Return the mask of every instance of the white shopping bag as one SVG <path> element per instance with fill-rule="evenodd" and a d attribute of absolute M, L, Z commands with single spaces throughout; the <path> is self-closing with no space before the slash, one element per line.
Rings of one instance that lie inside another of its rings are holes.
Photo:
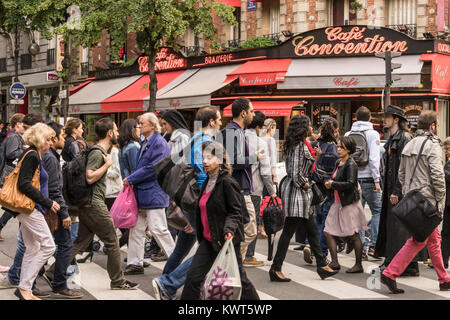
<path fill-rule="evenodd" d="M 201 287 L 201 300 L 240 300 L 242 289 L 240 275 L 236 255 L 232 241 L 233 240 L 227 240 L 218 255 L 206 277 L 204 282 Z"/>
<path fill-rule="evenodd" d="M 73 269 L 70 276 L 68 277 L 67 282 L 67 286 L 69 289 L 76 290 L 80 290 L 82 286 L 81 283 L 81 273 L 80 269 L 78 265 L 70 265 L 69 268 Z"/>

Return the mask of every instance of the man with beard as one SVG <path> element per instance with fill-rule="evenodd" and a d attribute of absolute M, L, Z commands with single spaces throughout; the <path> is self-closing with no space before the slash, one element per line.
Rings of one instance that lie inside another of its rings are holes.
<path fill-rule="evenodd" d="M 396 106 L 390 105 L 386 108 L 384 116 L 384 127 L 388 132 L 389 138 L 385 146 L 384 160 L 385 166 L 383 199 L 378 238 L 376 244 L 375 257 L 386 257 L 382 267 L 387 267 L 397 253 L 402 247 L 410 236 L 409 233 L 401 223 L 392 213 L 392 208 L 398 203 L 402 196 L 402 186 L 399 181 L 398 174 L 402 152 L 404 147 L 412 138 L 408 131 L 407 122 L 402 109 Z M 419 269 L 417 261 L 424 260 L 424 253 L 421 252 L 410 264 L 403 274 L 403 276 L 419 276 Z"/>
<path fill-rule="evenodd" d="M 113 221 L 105 203 L 106 183 L 106 174 L 108 169 L 112 164 L 112 160 L 111 155 L 106 153 L 117 143 L 118 133 L 117 127 L 113 120 L 109 118 L 101 118 L 95 125 L 95 131 L 97 142 L 92 148 L 87 156 L 86 175 L 86 179 L 88 184 L 92 185 L 92 192 L 89 203 L 79 208 L 79 226 L 78 235 L 74 243 L 72 254 L 70 261 L 74 259 L 77 253 L 86 249 L 93 239 L 94 235 L 97 235 L 107 249 L 108 260 L 107 263 L 107 269 L 111 282 L 111 290 L 123 290 L 138 289 L 138 284 L 125 280 L 121 266 L 121 259 L 119 243 L 116 233 Z"/>

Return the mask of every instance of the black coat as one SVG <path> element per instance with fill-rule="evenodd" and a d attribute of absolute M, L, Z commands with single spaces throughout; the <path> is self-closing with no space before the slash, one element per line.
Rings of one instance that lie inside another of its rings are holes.
<path fill-rule="evenodd" d="M 390 199 L 390 195 L 396 195 L 402 198 L 402 186 L 398 178 L 398 172 L 400 164 L 402 151 L 406 145 L 412 138 L 410 134 L 402 130 L 398 130 L 394 135 L 390 137 L 384 147 L 385 149 L 384 157 L 385 171 L 383 181 L 382 208 L 380 218 L 379 231 L 376 244 L 375 253 L 381 257 L 386 257 L 389 262 L 403 246 L 410 236 L 409 232 L 405 228 L 401 223 L 392 213 L 392 206 Z M 425 251 L 421 251 L 413 261 L 419 261 L 427 258 Z"/>
<path fill-rule="evenodd" d="M 445 173 L 446 187 L 446 206 L 449 207 L 450 207 L 450 159 L 449 159 L 446 164 L 444 168 Z"/>
<path fill-rule="evenodd" d="M 350 157 L 343 166 L 339 167 L 340 160 L 337 161 L 336 166 L 338 170 L 335 178 L 332 184 L 332 189 L 337 190 L 339 197 L 342 206 L 350 205 L 360 200 L 360 195 L 358 189 L 358 183 L 357 179 L 358 171 L 358 167 L 355 161 Z"/>
<path fill-rule="evenodd" d="M 208 223 L 210 228 L 212 248 L 218 253 L 225 242 L 224 238 L 225 234 L 230 233 L 234 234 L 233 243 L 235 246 L 244 240 L 244 232 L 242 219 L 241 196 L 240 188 L 237 182 L 229 175 L 222 174 L 218 176 L 216 184 L 210 195 L 206 205 L 207 211 Z M 197 205 L 196 218 L 196 222 L 197 238 L 200 243 L 203 238 L 203 227 L 201 219 L 199 205 Z M 202 195 L 208 183 L 209 177 L 203 184 L 202 189 L 200 194 Z"/>

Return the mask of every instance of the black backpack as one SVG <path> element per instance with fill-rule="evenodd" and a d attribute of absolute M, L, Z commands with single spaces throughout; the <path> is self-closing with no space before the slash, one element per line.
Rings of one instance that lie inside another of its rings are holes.
<path fill-rule="evenodd" d="M 339 157 L 337 151 L 337 146 L 335 142 L 323 142 L 320 146 L 322 153 L 319 160 L 316 164 L 316 170 L 312 174 L 312 178 L 315 182 L 319 183 L 323 183 L 330 179 L 335 169 L 335 165 Z"/>
<path fill-rule="evenodd" d="M 63 180 L 63 191 L 65 200 L 69 205 L 78 206 L 84 205 L 88 203 L 92 194 L 93 184 L 88 184 L 86 178 L 86 169 L 89 153 L 95 149 L 99 150 L 104 154 L 103 150 L 97 146 L 93 146 L 77 155 L 73 160 L 65 163 L 62 168 Z"/>
<path fill-rule="evenodd" d="M 351 137 L 355 140 L 356 144 L 356 150 L 352 155 L 352 157 L 356 163 L 359 167 L 364 167 L 368 165 L 369 161 L 369 150 L 367 140 L 365 133 L 365 131 L 351 131 L 349 135 L 349 137 Z"/>

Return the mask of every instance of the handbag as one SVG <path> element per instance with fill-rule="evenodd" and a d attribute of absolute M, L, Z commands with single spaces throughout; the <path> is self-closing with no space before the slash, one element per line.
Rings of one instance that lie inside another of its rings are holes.
<path fill-rule="evenodd" d="M 29 198 L 20 191 L 18 187 L 18 182 L 20 170 L 24 159 L 31 152 L 37 152 L 33 150 L 28 150 L 25 154 L 21 159 L 16 167 L 6 178 L 4 182 L 3 186 L 0 192 L 0 205 L 5 208 L 13 212 L 27 214 L 31 214 L 35 208 L 35 202 Z M 40 190 L 40 164 L 35 172 L 31 182 L 32 186 L 39 190 Z"/>
<path fill-rule="evenodd" d="M 205 280 L 201 285 L 200 300 L 239 300 L 242 292 L 242 287 L 239 269 L 236 254 L 232 240 L 226 240 L 224 245 L 217 256 L 211 268 L 207 274 Z"/>
<path fill-rule="evenodd" d="M 172 200 L 171 202 L 167 210 L 168 210 L 169 214 L 168 213 L 167 221 L 168 225 L 176 229 L 180 230 L 184 230 L 185 228 L 189 223 L 189 222 L 183 213 L 179 206 L 177 206 Z"/>
<path fill-rule="evenodd" d="M 274 242 L 274 238 L 275 234 L 283 228 L 284 224 L 284 216 L 278 200 L 271 198 L 267 206 L 263 211 L 263 219 L 264 229 L 267 235 L 268 245 L 268 261 L 272 260 Z"/>
<path fill-rule="evenodd" d="M 397 217 L 410 233 L 416 242 L 424 242 L 442 221 L 442 217 L 436 205 L 433 205 L 428 199 L 424 197 L 420 190 L 415 189 L 408 192 L 398 204 L 392 208 L 393 214 Z M 417 157 L 417 161 L 410 178 L 410 186 L 412 182 L 425 144 L 429 140 L 429 136 L 423 143 Z"/>
<path fill-rule="evenodd" d="M 59 222 L 59 218 L 58 214 L 50 210 L 49 210 L 45 213 L 44 217 L 47 224 L 52 234 L 58 229 Z"/>
<path fill-rule="evenodd" d="M 173 160 L 170 154 L 167 158 L 162 159 L 153 166 L 154 173 L 161 188 L 182 210 L 193 213 L 196 209 L 198 200 L 200 196 L 200 189 L 197 184 L 196 177 L 197 173 L 195 168 L 188 164 L 183 162 L 176 164 Z M 184 149 L 180 151 L 178 155 L 180 159 L 191 150 L 197 140 L 203 136 L 199 135 Z"/>
<path fill-rule="evenodd" d="M 312 182 L 311 188 L 312 190 L 313 195 L 311 205 L 313 206 L 318 205 L 325 201 L 325 197 L 319 187 L 316 182 Z"/>

